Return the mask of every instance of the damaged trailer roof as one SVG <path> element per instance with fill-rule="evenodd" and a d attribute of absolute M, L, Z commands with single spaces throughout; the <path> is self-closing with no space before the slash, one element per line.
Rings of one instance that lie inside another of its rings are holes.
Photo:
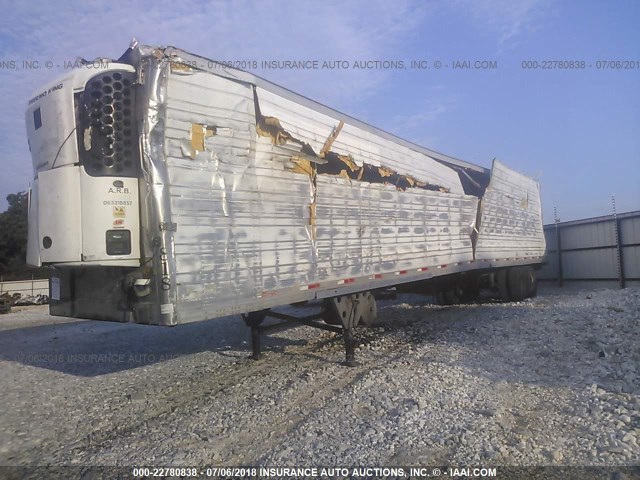
<path fill-rule="evenodd" d="M 143 46 L 134 41 L 128 50 L 122 55 L 118 61 L 127 63 L 136 64 L 142 56 L 150 55 L 157 56 L 162 55 L 174 61 L 233 80 L 255 85 L 283 97 L 357 127 L 403 146 L 412 150 L 426 155 L 437 161 L 450 166 L 470 170 L 484 174 L 488 174 L 490 169 L 483 167 L 431 150 L 406 140 L 326 106 L 318 102 L 280 86 L 251 73 L 222 64 L 208 58 L 193 54 L 171 46 L 164 47 Z"/>

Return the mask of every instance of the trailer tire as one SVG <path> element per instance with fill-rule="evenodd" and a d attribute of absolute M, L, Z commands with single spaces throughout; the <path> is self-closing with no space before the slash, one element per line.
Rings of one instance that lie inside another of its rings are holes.
<path fill-rule="evenodd" d="M 527 298 L 532 298 L 536 297 L 537 293 L 537 283 L 536 272 L 533 267 L 525 267 L 527 272 L 527 277 L 528 287 Z"/>
<path fill-rule="evenodd" d="M 461 303 L 462 291 L 459 287 L 454 287 L 441 290 L 436 294 L 436 297 L 438 304 L 446 306 L 455 305 Z"/>
<path fill-rule="evenodd" d="M 461 300 L 466 303 L 471 303 L 476 302 L 480 295 L 480 288 L 478 284 L 474 283 L 468 285 L 464 287 L 462 291 Z"/>
<path fill-rule="evenodd" d="M 456 289 L 454 289 L 444 290 L 443 295 L 447 305 L 452 305 L 459 304 L 460 302 L 460 297 Z"/>
<path fill-rule="evenodd" d="M 538 288 L 537 280 L 535 270 L 534 272 L 534 280 L 531 293 L 529 296 L 529 298 L 534 298 L 537 296 Z"/>
<path fill-rule="evenodd" d="M 495 275 L 496 279 L 496 286 L 497 286 L 500 298 L 503 302 L 507 302 L 511 300 L 511 296 L 509 291 L 507 275 L 509 270 L 507 269 L 503 269 L 498 271 Z"/>
<path fill-rule="evenodd" d="M 513 267 L 508 270 L 507 276 L 509 293 L 512 301 L 521 301 L 528 297 L 531 291 L 529 274 L 526 267 Z"/>

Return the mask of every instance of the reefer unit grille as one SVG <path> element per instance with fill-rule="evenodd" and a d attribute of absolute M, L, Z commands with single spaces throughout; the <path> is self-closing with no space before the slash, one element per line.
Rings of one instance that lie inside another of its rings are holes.
<path fill-rule="evenodd" d="M 78 133 L 80 160 L 88 174 L 94 176 L 136 176 L 139 168 L 139 153 L 135 117 L 135 73 L 113 71 L 97 75 L 88 81 L 81 99 Z"/>

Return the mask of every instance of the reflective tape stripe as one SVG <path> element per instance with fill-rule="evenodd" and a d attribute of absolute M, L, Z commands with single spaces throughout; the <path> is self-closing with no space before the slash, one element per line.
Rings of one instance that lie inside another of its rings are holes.
<path fill-rule="evenodd" d="M 278 291 L 266 291 L 268 292 L 263 292 L 258 294 L 257 297 L 258 298 L 269 297 L 274 296 L 278 294 Z"/>

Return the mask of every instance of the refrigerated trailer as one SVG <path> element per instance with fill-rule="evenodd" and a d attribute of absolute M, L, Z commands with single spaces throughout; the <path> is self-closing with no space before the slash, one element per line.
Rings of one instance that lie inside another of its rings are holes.
<path fill-rule="evenodd" d="M 260 324 L 266 315 L 287 317 L 272 308 L 313 299 L 324 300 L 321 313 L 297 319 L 303 323 L 344 333 L 349 363 L 353 360 L 353 327 L 372 323 L 376 315 L 374 290 L 401 285 L 437 294 L 445 304 L 472 298 L 483 285 L 497 289 L 504 300 L 520 300 L 535 293 L 535 270 L 545 254 L 539 184 L 494 159 L 490 169 L 420 147 L 249 73 L 172 47 L 148 47 L 133 43 L 120 59 L 90 62 L 36 92 L 28 102 L 26 122 L 34 173 L 29 200 L 28 264 L 54 267 L 50 282 L 50 314 L 92 319 L 171 326 L 240 313 L 251 328 L 255 356 L 259 355 Z"/>

